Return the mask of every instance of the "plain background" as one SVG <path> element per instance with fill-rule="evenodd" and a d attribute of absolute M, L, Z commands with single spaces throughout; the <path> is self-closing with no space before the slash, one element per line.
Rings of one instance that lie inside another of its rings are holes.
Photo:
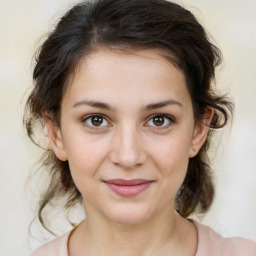
<path fill-rule="evenodd" d="M 216 154 L 212 150 L 213 166 L 215 171 L 217 192 L 215 201 L 213 206 L 203 221 L 214 228 L 224 236 L 242 236 L 256 240 L 256 205 L 255 201 L 256 189 L 256 89 L 256 19 L 256 1 L 230 0 L 188 0 L 177 2 L 182 4 L 194 13 L 198 19 L 207 29 L 223 52 L 224 58 L 223 64 L 217 75 L 217 86 L 224 93 L 230 91 L 236 105 L 235 116 L 232 129 L 226 129 L 215 143 L 219 146 Z M 37 184 L 40 180 L 34 180 L 30 186 L 26 185 L 26 180 L 41 152 L 26 137 L 22 122 L 23 109 L 26 96 L 25 91 L 31 87 L 33 62 L 32 58 L 41 36 L 51 29 L 52 25 L 75 1 L 61 0 L 0 0 L 0 183 L 0 201 L 1 205 L 0 218 L 0 256 L 7 256 L 17 255 L 22 256 L 29 255 L 31 250 L 43 242 L 41 234 L 44 238 L 48 237 L 34 225 L 33 233 L 35 237 L 29 236 L 28 227 L 35 213 L 33 210 L 39 198 L 36 192 Z M 62 232 L 68 231 L 70 226 L 63 224 L 59 224 Z"/>

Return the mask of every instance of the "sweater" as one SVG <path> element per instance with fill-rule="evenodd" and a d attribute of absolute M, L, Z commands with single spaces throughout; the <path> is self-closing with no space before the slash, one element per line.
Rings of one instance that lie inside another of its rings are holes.
<path fill-rule="evenodd" d="M 195 256 L 256 256 L 256 242 L 251 240 L 237 237 L 229 238 L 224 238 L 218 234 L 211 228 L 201 224 L 194 222 L 197 228 L 198 232 L 198 244 L 197 251 Z M 68 242 L 69 236 L 72 232 L 69 232 L 43 245 L 36 250 L 31 256 L 68 256 Z"/>

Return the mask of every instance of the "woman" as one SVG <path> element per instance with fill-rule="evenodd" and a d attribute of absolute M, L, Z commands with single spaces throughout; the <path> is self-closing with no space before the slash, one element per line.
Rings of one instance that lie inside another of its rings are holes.
<path fill-rule="evenodd" d="M 52 148 L 45 153 L 43 164 L 50 172 L 51 182 L 40 203 L 39 218 L 45 226 L 43 212 L 46 205 L 65 195 L 67 208 L 71 208 L 81 200 L 86 214 L 86 219 L 70 232 L 39 248 L 32 256 L 47 255 L 79 256 L 89 255 L 256 255 L 256 246 L 254 242 L 240 238 L 224 239 L 210 229 L 187 218 L 193 213 L 205 213 L 211 205 L 214 195 L 212 176 L 207 157 L 212 132 L 226 125 L 233 108 L 228 98 L 216 95 L 212 84 L 215 74 L 215 67 L 222 61 L 219 49 L 210 43 L 204 30 L 191 13 L 178 5 L 164 0 L 99 0 L 90 2 L 83 2 L 75 6 L 63 17 L 41 47 L 34 71 L 35 86 L 27 102 L 28 114 L 25 118 L 28 135 L 33 138 L 35 126 L 39 122 L 42 126 Z"/>

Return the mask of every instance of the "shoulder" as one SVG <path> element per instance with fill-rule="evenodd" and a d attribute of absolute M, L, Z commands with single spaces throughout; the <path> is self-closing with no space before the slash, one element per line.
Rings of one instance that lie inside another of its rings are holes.
<path fill-rule="evenodd" d="M 68 256 L 68 251 L 67 247 L 68 243 L 68 240 L 70 233 L 71 232 L 67 233 L 41 246 L 36 250 L 33 252 L 31 256 Z"/>
<path fill-rule="evenodd" d="M 198 250 L 196 256 L 206 256 L 204 255 L 213 256 L 217 255 L 228 256 L 256 256 L 256 242 L 251 240 L 237 237 L 229 238 L 224 238 L 218 234 L 212 229 L 208 227 L 201 224 L 195 223 L 198 230 Z"/>

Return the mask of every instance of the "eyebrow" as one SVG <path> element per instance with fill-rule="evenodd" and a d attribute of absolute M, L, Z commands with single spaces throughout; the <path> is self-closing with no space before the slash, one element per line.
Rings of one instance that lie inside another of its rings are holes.
<path fill-rule="evenodd" d="M 92 101 L 82 100 L 77 102 L 72 106 L 75 107 L 82 106 L 84 105 L 96 108 L 98 108 L 110 111 L 114 111 L 114 108 L 109 105 L 109 104 L 101 102 L 96 101 Z M 148 111 L 160 108 L 171 105 L 176 105 L 180 107 L 184 107 L 183 106 L 180 102 L 173 100 L 167 100 L 165 101 L 159 102 L 150 104 L 144 107 L 143 110 L 144 111 Z"/>
<path fill-rule="evenodd" d="M 147 105 L 144 109 L 146 111 L 152 110 L 160 108 L 171 105 L 176 105 L 180 107 L 184 107 L 183 106 L 180 102 L 173 100 L 168 100 L 160 102 Z"/>
<path fill-rule="evenodd" d="M 109 105 L 105 103 L 96 101 L 91 101 L 81 100 L 83 101 L 79 101 L 74 104 L 73 107 L 77 107 L 79 106 L 86 105 L 91 107 L 103 109 L 108 110 L 112 110 L 113 112 L 113 108 Z"/>

